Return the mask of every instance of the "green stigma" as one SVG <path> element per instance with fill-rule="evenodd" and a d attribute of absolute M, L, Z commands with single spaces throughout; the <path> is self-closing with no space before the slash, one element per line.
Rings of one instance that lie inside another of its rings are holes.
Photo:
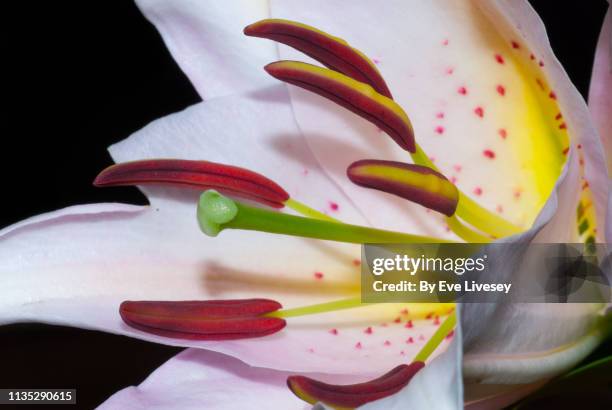
<path fill-rule="evenodd" d="M 238 210 L 235 202 L 214 190 L 206 190 L 200 197 L 197 212 L 197 217 L 200 228 L 205 234 L 212 237 L 217 236 L 222 229 L 221 225 L 229 222 L 236 217 Z"/>

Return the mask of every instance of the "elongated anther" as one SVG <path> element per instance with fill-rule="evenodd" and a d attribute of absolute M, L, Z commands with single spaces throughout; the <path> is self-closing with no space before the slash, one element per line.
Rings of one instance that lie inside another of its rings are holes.
<path fill-rule="evenodd" d="M 342 73 L 356 80 L 370 85 L 379 93 L 391 99 L 391 93 L 382 76 L 372 61 L 360 51 L 350 46 L 345 40 L 331 35 L 313 27 L 299 22 L 281 19 L 265 19 L 247 26 L 244 30 L 245 35 L 270 39 L 285 44 L 298 50 L 318 61 L 331 69 Z"/>
<path fill-rule="evenodd" d="M 119 310 L 122 318 L 126 324 L 145 332 L 172 338 L 195 340 L 226 340 L 261 337 L 274 333 L 285 327 L 286 323 L 283 319 L 263 315 L 276 311 L 282 307 L 277 301 L 263 299 L 245 299 L 240 300 L 182 301 L 127 301 L 122 303 Z"/>
<path fill-rule="evenodd" d="M 226 197 L 212 190 L 203 193 L 200 198 L 197 213 L 198 222 L 202 231 L 209 236 L 215 236 L 224 229 L 240 229 L 318 239 L 361 244 L 366 243 L 441 243 L 450 241 L 429 237 L 395 232 L 319 219 L 301 217 L 259 208 L 251 207 Z"/>
<path fill-rule="evenodd" d="M 452 216 L 456 210 L 459 198 L 458 188 L 440 173 L 428 167 L 391 161 L 373 160 L 360 160 L 350 165 L 347 170 L 347 174 L 350 180 L 358 185 L 379 190 L 396 195 L 442 213 L 448 216 Z"/>
<path fill-rule="evenodd" d="M 341 73 L 328 69 L 305 63 L 290 61 L 281 61 L 268 64 L 265 68 L 268 73 L 279 80 L 298 86 L 324 97 L 336 103 L 367 120 L 373 123 L 388 134 L 401 147 L 410 152 L 416 152 L 413 129 L 410 120 L 402 108 L 393 100 L 378 93 L 369 85 L 355 80 Z"/>
<path fill-rule="evenodd" d="M 321 402 L 336 409 L 352 409 L 363 405 L 369 402 L 381 399 L 396 393 L 408 384 L 414 375 L 425 366 L 423 362 L 414 362 L 408 365 L 404 364 L 396 367 L 381 377 L 367 382 L 350 385 L 334 385 L 325 383 L 303 376 L 291 376 L 287 379 L 287 383 L 292 392 L 301 399 L 312 404 Z"/>
<path fill-rule="evenodd" d="M 151 159 L 123 163 L 111 166 L 102 171 L 95 179 L 94 185 L 101 187 L 124 185 L 164 184 L 203 190 L 213 188 L 231 195 L 249 199 L 277 208 L 282 208 L 285 201 L 289 199 L 289 194 L 276 183 L 260 174 L 243 168 L 205 161 L 182 160 L 176 159 Z"/>

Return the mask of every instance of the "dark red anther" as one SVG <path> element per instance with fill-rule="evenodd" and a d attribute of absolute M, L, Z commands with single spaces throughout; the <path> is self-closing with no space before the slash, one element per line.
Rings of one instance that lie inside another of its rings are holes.
<path fill-rule="evenodd" d="M 247 26 L 244 30 L 244 35 L 270 39 L 285 44 L 306 54 L 331 69 L 342 73 L 356 80 L 370 85 L 379 93 L 391 99 L 391 93 L 382 76 L 372 61 L 362 53 L 352 47 L 344 40 L 302 23 L 280 19 L 265 19 Z"/>
<path fill-rule="evenodd" d="M 170 159 L 150 159 L 123 163 L 111 166 L 102 171 L 95 179 L 94 185 L 100 187 L 126 185 L 135 185 L 158 184 L 186 187 L 200 190 L 215 189 L 227 194 L 249 199 L 277 208 L 282 208 L 289 195 L 285 190 L 273 181 L 260 174 L 243 168 L 205 161 L 201 161 Z"/>
<path fill-rule="evenodd" d="M 367 382 L 350 385 L 334 385 L 325 383 L 303 376 L 292 376 L 287 379 L 287 383 L 292 392 L 301 399 L 312 404 L 319 402 L 337 408 L 355 408 L 370 402 L 384 398 L 396 393 L 406 386 L 418 371 L 424 367 L 424 362 L 414 362 L 409 365 L 404 364 L 396 367 L 381 377 Z"/>
<path fill-rule="evenodd" d="M 245 299 L 240 300 L 180 301 L 127 301 L 122 303 L 119 310 L 122 318 L 126 324 L 145 332 L 172 338 L 195 340 L 228 340 L 260 337 L 274 333 L 285 327 L 286 323 L 282 318 L 262 316 L 282 308 L 281 304 L 273 300 L 261 299 Z"/>

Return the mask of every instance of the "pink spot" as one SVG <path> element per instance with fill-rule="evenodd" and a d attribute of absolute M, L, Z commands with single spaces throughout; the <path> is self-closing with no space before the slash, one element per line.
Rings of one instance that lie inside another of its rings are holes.
<path fill-rule="evenodd" d="M 396 318 L 395 318 L 393 322 L 396 323 L 401 323 L 401 319 L 402 318 L 398 317 Z"/>
<path fill-rule="evenodd" d="M 535 57 L 533 53 L 530 54 L 530 59 L 533 60 L 535 60 Z"/>
<path fill-rule="evenodd" d="M 425 318 L 426 319 L 428 320 L 432 318 L 434 314 L 435 313 L 431 312 L 427 314 Z"/>
<path fill-rule="evenodd" d="M 424 335 L 420 334 L 422 335 L 419 335 L 418 340 L 422 341 L 426 340 L 425 339 Z"/>
<path fill-rule="evenodd" d="M 517 42 L 513 40 L 511 42 L 512 48 L 517 49 L 521 48 L 520 47 L 520 44 Z"/>
<path fill-rule="evenodd" d="M 407 328 L 413 328 L 413 325 L 412 320 L 409 320 L 405 325 L 404 327 Z"/>
<path fill-rule="evenodd" d="M 582 190 L 586 190 L 589 186 L 589 182 L 587 181 L 585 181 L 582 186 Z"/>
<path fill-rule="evenodd" d="M 447 46 L 449 44 L 449 40 L 448 39 L 444 39 L 442 42 L 443 47 L 444 46 Z"/>
<path fill-rule="evenodd" d="M 402 351 L 400 351 L 400 355 L 403 355 L 401 356 L 405 355 L 405 353 L 402 349 Z"/>
<path fill-rule="evenodd" d="M 313 348 L 309 348 L 308 351 L 310 353 L 314 353 L 314 349 Z"/>
<path fill-rule="evenodd" d="M 302 172 L 304 176 L 308 175 L 309 174 L 309 170 L 305 168 L 304 168 Z"/>
<path fill-rule="evenodd" d="M 436 126 L 435 128 L 435 132 L 438 134 L 443 134 L 445 129 L 444 128 L 443 126 Z"/>
<path fill-rule="evenodd" d="M 383 327 L 388 327 L 388 324 L 386 323 L 381 323 L 380 326 Z"/>
<path fill-rule="evenodd" d="M 452 184 L 456 184 L 458 179 L 457 178 L 456 176 L 451 176 L 450 181 Z"/>
<path fill-rule="evenodd" d="M 558 128 L 561 129 L 567 129 L 567 126 L 565 122 L 561 123 L 563 124 L 560 124 Z"/>
<path fill-rule="evenodd" d="M 336 203 L 332 201 L 329 201 L 329 206 L 332 211 L 338 211 L 339 209 L 339 205 Z"/>
<path fill-rule="evenodd" d="M 380 59 L 376 58 L 372 58 L 373 63 L 375 64 L 379 64 L 381 61 Z"/>
<path fill-rule="evenodd" d="M 352 262 L 354 266 L 359 266 L 361 265 L 361 261 L 357 259 L 354 259 Z"/>
<path fill-rule="evenodd" d="M 476 187 L 473 191 L 474 194 L 478 196 L 482 195 L 483 191 L 481 187 Z"/>
<path fill-rule="evenodd" d="M 555 116 L 555 120 L 559 120 L 563 117 L 561 112 L 560 112 Z"/>
<path fill-rule="evenodd" d="M 501 96 L 504 96 L 506 91 L 504 86 L 500 85 L 497 85 L 496 90 Z"/>
<path fill-rule="evenodd" d="M 436 160 L 437 159 L 433 156 L 431 156 L 429 157 L 430 161 L 435 162 Z"/>
<path fill-rule="evenodd" d="M 467 88 L 464 86 L 462 86 L 458 88 L 457 92 L 462 95 L 466 95 L 467 93 Z"/>
<path fill-rule="evenodd" d="M 438 325 L 440 324 L 440 320 L 439 316 L 436 316 L 433 323 L 434 325 Z"/>
<path fill-rule="evenodd" d="M 447 340 L 453 339 L 452 338 L 454 335 L 454 330 L 451 330 L 446 337 Z"/>
<path fill-rule="evenodd" d="M 384 346 L 390 346 L 391 344 L 391 342 L 389 340 L 385 340 L 384 344 L 383 342 Z"/>
<path fill-rule="evenodd" d="M 333 335 L 338 335 L 338 330 L 335 328 L 332 329 L 328 332 Z"/>
<path fill-rule="evenodd" d="M 454 72 L 454 68 L 452 67 L 448 67 L 445 69 L 445 73 L 448 75 L 452 75 Z"/>
<path fill-rule="evenodd" d="M 538 63 L 539 66 L 542 67 L 544 66 L 544 63 L 541 59 Z"/>
<path fill-rule="evenodd" d="M 537 78 L 536 77 L 536 82 L 541 89 L 542 90 L 546 89 L 545 88 L 545 87 L 541 79 Z"/>
<path fill-rule="evenodd" d="M 584 165 L 584 160 L 585 159 L 581 158 L 579 160 L 579 165 L 582 166 Z"/>
<path fill-rule="evenodd" d="M 568 147 L 566 148 L 562 151 L 563 155 L 567 155 L 567 152 L 568 154 L 570 148 Z"/>
<path fill-rule="evenodd" d="M 415 342 L 414 341 L 413 337 L 409 337 L 406 341 L 407 344 L 411 344 Z"/>
<path fill-rule="evenodd" d="M 556 93 L 553 91 L 552 90 L 549 94 L 549 98 L 553 99 L 554 100 L 558 99 L 557 98 Z"/>
<path fill-rule="evenodd" d="M 409 312 L 407 308 L 405 308 L 401 310 L 400 313 L 400 314 L 405 315 L 407 315 Z"/>
<path fill-rule="evenodd" d="M 439 112 L 437 113 L 436 114 L 436 118 L 440 119 L 444 118 L 445 114 L 443 112 Z"/>
<path fill-rule="evenodd" d="M 318 279 L 323 279 L 324 275 L 322 272 L 315 272 L 314 275 L 315 278 Z"/>
<path fill-rule="evenodd" d="M 482 107 L 480 106 L 479 106 L 474 109 L 474 113 L 481 118 L 483 118 L 484 114 L 484 111 Z"/>
<path fill-rule="evenodd" d="M 495 54 L 495 60 L 500 64 L 504 64 L 505 61 L 502 55 L 500 54 Z"/>
<path fill-rule="evenodd" d="M 506 129 L 502 129 L 504 128 L 498 130 L 498 132 L 499 136 L 503 139 L 506 139 L 507 137 L 507 133 Z"/>
<path fill-rule="evenodd" d="M 503 213 L 503 209 L 502 205 L 497 205 L 496 210 L 499 213 Z"/>
<path fill-rule="evenodd" d="M 455 164 L 454 166 L 453 164 L 453 169 L 457 172 L 461 172 L 462 168 L 463 167 L 459 164 Z"/>
<path fill-rule="evenodd" d="M 489 149 L 487 149 L 483 151 L 483 155 L 488 158 L 490 159 L 494 159 L 496 156 L 495 152 Z"/>
<path fill-rule="evenodd" d="M 577 144 L 577 149 L 582 149 L 582 144 Z"/>
<path fill-rule="evenodd" d="M 513 193 L 514 198 L 518 200 L 519 199 L 520 199 L 522 194 L 522 190 L 520 188 L 516 188 Z"/>
<path fill-rule="evenodd" d="M 365 334 L 372 334 L 373 332 L 373 331 L 372 327 L 367 327 L 364 331 Z"/>
<path fill-rule="evenodd" d="M 355 345 L 355 348 L 358 349 L 362 349 L 362 345 L 361 342 L 357 342 Z"/>

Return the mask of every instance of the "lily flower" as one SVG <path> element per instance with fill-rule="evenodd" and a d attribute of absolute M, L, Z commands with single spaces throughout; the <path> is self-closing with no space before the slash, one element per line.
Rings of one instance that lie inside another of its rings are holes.
<path fill-rule="evenodd" d="M 253 405 L 300 405 L 287 390 L 278 390 L 280 380 L 303 400 L 341 407 L 389 408 L 396 406 L 459 408 L 463 403 L 460 375 L 461 346 L 456 337 L 446 352 L 432 360 L 453 327 L 455 315 L 451 305 L 362 305 L 358 296 L 360 242 L 438 242 L 464 240 L 480 243 L 506 237 L 514 241 L 602 241 L 608 190 L 601 145 L 583 102 L 550 51 L 541 22 L 525 2 L 387 2 L 372 11 L 370 2 L 316 3 L 248 1 L 218 6 L 185 1 L 141 0 L 138 5 L 160 31 L 169 48 L 205 101 L 155 122 L 109 149 L 117 164 L 100 174 L 98 185 L 139 184 L 152 204 L 146 208 L 111 203 L 75 207 L 32 218 L 0 231 L 0 269 L 7 285 L 6 297 L 0 303 L 0 323 L 39 321 L 97 329 L 167 344 L 199 348 L 236 357 L 240 362 L 191 348 L 164 365 L 143 384 L 141 391 L 121 391 L 106 404 L 113 409 L 136 400 L 148 408 L 201 406 L 193 397 L 208 397 L 207 407 L 231 409 L 231 388 L 251 394 Z M 466 332 L 465 374 L 476 384 L 529 384 L 561 372 L 585 356 L 603 336 L 598 323 L 602 306 L 506 307 L 468 306 L 460 321 Z M 184 401 L 168 402 L 160 394 L 170 386 L 185 386 Z M 243 26 L 246 34 L 291 45 L 277 49 L 273 42 L 241 36 Z M 330 68 L 303 63 L 304 53 Z M 350 39 L 358 51 L 334 35 Z M 264 209 L 251 201 L 284 211 Z"/>

